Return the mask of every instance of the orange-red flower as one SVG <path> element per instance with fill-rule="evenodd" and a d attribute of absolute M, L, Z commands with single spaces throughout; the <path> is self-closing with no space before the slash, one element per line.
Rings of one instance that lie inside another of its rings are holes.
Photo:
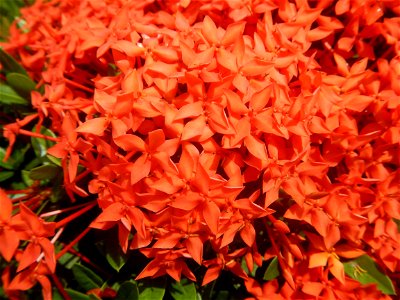
<path fill-rule="evenodd" d="M 3 257 L 6 261 L 10 261 L 13 257 L 18 247 L 20 239 L 19 238 L 16 231 L 13 227 L 13 223 L 12 214 L 13 208 L 11 200 L 8 197 L 4 190 L 0 189 L 0 252 Z"/>

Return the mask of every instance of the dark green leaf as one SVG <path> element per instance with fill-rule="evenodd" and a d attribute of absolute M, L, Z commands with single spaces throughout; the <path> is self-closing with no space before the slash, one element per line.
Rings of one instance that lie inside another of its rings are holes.
<path fill-rule="evenodd" d="M 12 72 L 28 75 L 25 69 L 11 56 L 2 49 L 0 47 L 0 63 L 2 64 L 3 70 L 3 71 L 7 73 Z"/>
<path fill-rule="evenodd" d="M 94 272 L 88 268 L 80 264 L 76 264 L 72 267 L 72 271 L 75 279 L 82 288 L 86 291 L 97 288 L 101 287 L 101 286 L 103 282 L 101 278 Z"/>
<path fill-rule="evenodd" d="M 22 96 L 24 96 L 29 97 L 31 91 L 35 90 L 36 85 L 34 81 L 33 81 L 27 76 L 23 74 L 17 73 L 8 73 L 6 76 L 7 81 L 8 85 L 12 87 L 16 92 Z"/>
<path fill-rule="evenodd" d="M 0 28 L 4 29 L 5 30 L 0 30 L 0 39 L 1 39 L 5 40 L 8 35 L 8 29 L 11 23 L 11 21 L 7 18 L 6 17 L 1 15 L 0 18 Z"/>
<path fill-rule="evenodd" d="M 0 171 L 0 182 L 2 182 L 10 178 L 14 175 L 14 172 L 12 171 L 6 171 L 2 170 L 4 171 Z"/>
<path fill-rule="evenodd" d="M 58 166 L 62 166 L 61 161 L 62 160 L 58 158 L 48 154 L 47 153 L 46 157 L 48 160 L 49 161 L 54 164 Z"/>
<path fill-rule="evenodd" d="M 395 295 L 396 293 L 392 282 L 389 277 L 383 274 L 378 268 L 376 264 L 372 258 L 367 255 L 363 255 L 351 261 L 344 263 L 345 273 L 350 277 L 358 281 L 363 284 L 368 284 L 373 283 L 377 285 L 377 288 L 385 294 L 390 295 Z"/>
<path fill-rule="evenodd" d="M 104 284 L 111 287 L 113 289 L 117 291 L 118 291 L 122 283 L 118 281 L 114 282 L 110 281 L 111 282 L 107 281 Z"/>
<path fill-rule="evenodd" d="M 60 293 L 59 292 L 56 288 L 53 288 L 52 299 L 53 300 L 64 300 Z"/>
<path fill-rule="evenodd" d="M 34 180 L 30 178 L 30 171 L 24 170 L 22 170 L 21 173 L 22 180 L 23 182 L 26 186 L 30 186 L 34 184 Z"/>
<path fill-rule="evenodd" d="M 34 180 L 43 180 L 55 178 L 60 170 L 61 169 L 57 166 L 51 165 L 41 165 L 43 166 L 36 167 L 32 169 L 29 173 L 29 177 Z"/>
<path fill-rule="evenodd" d="M 151 286 L 153 287 L 147 287 L 139 294 L 140 300 L 162 300 L 164 296 L 165 292 L 165 290 L 166 289 L 157 287 Z"/>
<path fill-rule="evenodd" d="M 63 183 L 63 173 L 60 172 L 56 178 L 52 180 L 52 189 L 50 197 L 50 201 L 53 203 L 56 203 L 65 197 L 66 193 L 65 194 L 65 190 L 62 185 Z"/>
<path fill-rule="evenodd" d="M 79 300 L 89 300 L 91 299 L 90 296 L 74 290 L 66 288 L 65 290 L 67 294 L 72 298 L 70 299 Z M 55 300 L 64 300 L 64 298 L 63 298 L 58 290 L 54 288 L 53 291 L 52 299 Z"/>
<path fill-rule="evenodd" d="M 218 292 L 215 298 L 215 300 L 227 300 L 231 299 L 230 296 L 229 291 L 222 290 Z"/>
<path fill-rule="evenodd" d="M 29 101 L 22 97 L 13 89 L 9 86 L 2 83 L 0 83 L 0 103 L 7 105 L 28 105 Z"/>
<path fill-rule="evenodd" d="M 277 257 L 276 258 L 275 256 L 269 264 L 265 273 L 264 274 L 263 279 L 266 280 L 272 280 L 279 276 L 280 272 L 279 271 L 278 265 L 279 265 Z"/>
<path fill-rule="evenodd" d="M 119 272 L 122 267 L 124 266 L 127 260 L 127 257 L 120 248 L 121 247 L 116 247 L 115 245 L 110 243 L 106 243 L 106 258 L 108 262 L 111 266 L 113 268 L 117 271 Z"/>
<path fill-rule="evenodd" d="M 11 187 L 12 189 L 16 190 L 20 190 L 24 189 L 28 187 L 28 185 L 27 185 L 23 182 L 12 182 Z"/>
<path fill-rule="evenodd" d="M 25 169 L 26 170 L 30 171 L 31 170 L 34 168 L 39 166 L 43 164 L 45 160 L 44 159 L 39 157 L 34 157 L 36 158 L 33 158 L 30 162 L 26 164 Z"/>
<path fill-rule="evenodd" d="M 176 300 L 196 300 L 197 298 L 196 292 L 196 288 L 194 283 L 185 278 L 180 281 L 181 282 L 176 282 L 171 284 L 170 293 L 172 297 Z"/>
<path fill-rule="evenodd" d="M 55 143 L 52 141 L 47 140 L 42 138 L 38 138 L 32 137 L 31 140 L 32 145 L 35 153 L 37 157 L 45 157 L 47 153 L 47 149 L 53 146 Z M 52 137 L 56 137 L 54 133 L 49 129 L 42 126 L 40 130 L 40 133 L 44 135 Z M 36 126 L 31 130 L 36 133 Z"/>
<path fill-rule="evenodd" d="M 5 15 L 9 18 L 11 19 L 18 15 L 19 15 L 19 8 L 17 5 L 17 1 L 5 0 L 4 0 L 0 2 L 0 12 Z"/>
<path fill-rule="evenodd" d="M 80 292 L 70 289 L 65 289 L 65 290 L 70 297 L 75 300 L 90 300 L 90 299 L 89 295 L 84 294 Z"/>
<path fill-rule="evenodd" d="M 72 255 L 73 254 L 66 252 L 68 253 L 66 253 L 58 259 L 58 263 L 63 266 L 67 269 L 72 269 L 73 266 L 78 262 L 80 258 L 78 256 Z"/>
<path fill-rule="evenodd" d="M 258 270 L 258 265 L 254 264 L 252 272 L 250 272 L 247 266 L 246 260 L 243 257 L 241 264 L 242 269 L 246 272 L 246 274 L 254 277 L 256 273 L 257 268 Z"/>
<path fill-rule="evenodd" d="M 142 280 L 140 283 L 144 285 L 139 286 L 139 299 L 142 300 L 162 300 L 164 296 L 165 292 L 165 279 L 163 278 L 157 278 L 159 279 L 147 280 Z"/>
<path fill-rule="evenodd" d="M 123 283 L 122 283 L 118 290 L 117 296 L 116 296 L 115 300 L 126 300 L 124 299 L 134 300 L 139 299 L 139 291 L 136 283 L 134 282 L 128 281 Z"/>
<path fill-rule="evenodd" d="M 24 160 L 24 158 L 26 151 L 31 147 L 28 145 L 23 148 L 15 148 L 11 155 L 6 162 L 3 161 L 6 151 L 5 149 L 0 147 L 0 167 L 10 170 L 17 170 L 18 168 Z"/>
<path fill-rule="evenodd" d="M 393 219 L 397 226 L 398 231 L 400 234 L 400 220 L 396 219 Z"/>

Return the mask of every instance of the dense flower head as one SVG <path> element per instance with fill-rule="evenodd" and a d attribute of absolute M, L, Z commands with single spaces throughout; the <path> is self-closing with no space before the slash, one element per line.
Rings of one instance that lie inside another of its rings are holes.
<path fill-rule="evenodd" d="M 244 279 L 248 290 L 256 299 L 315 299 L 362 299 L 366 293 L 375 299 L 387 299 L 373 286 L 362 286 L 344 273 L 343 262 L 367 253 L 390 275 L 400 272 L 400 234 L 394 219 L 400 219 L 399 153 L 400 133 L 400 7 L 398 1 L 273 1 L 186 0 L 176 1 L 110 1 L 40 0 L 22 10 L 23 28 L 13 25 L 9 42 L 3 48 L 18 58 L 31 77 L 44 86 L 44 93 L 32 92 L 32 104 L 39 120 L 46 120 L 57 136 L 57 142 L 47 152 L 60 160 L 64 173 L 64 186 L 72 202 L 77 197 L 95 196 L 101 212 L 90 226 L 103 231 L 117 225 L 119 245 L 124 252 L 138 249 L 151 260 L 137 278 L 168 274 L 178 281 L 183 275 L 192 280 L 202 279 L 203 285 L 217 278 L 222 270 L 227 270 Z M 17 277 L 39 264 L 46 264 L 46 274 L 55 269 L 54 246 L 48 239 L 55 234 L 55 225 L 34 218 L 34 213 L 21 203 L 17 215 L 11 216 L 8 199 L 1 191 L 0 239 L 12 244 L 5 250 L 0 242 L 0 253 L 8 262 L 13 256 L 20 240 L 30 240 L 22 233 L 37 232 L 22 256 Z M 240 261 L 244 257 L 249 271 L 271 257 L 277 257 L 284 281 L 258 282 L 243 271 Z M 12 141 L 24 125 L 32 119 L 6 126 L 5 134 Z M 206 269 L 204 278 L 196 278 L 186 263 L 192 260 Z M 215 256 L 203 259 L 203 251 L 207 245 Z M 44 261 L 36 262 L 43 250 Z M 8 289 L 19 289 L 11 282 Z"/>

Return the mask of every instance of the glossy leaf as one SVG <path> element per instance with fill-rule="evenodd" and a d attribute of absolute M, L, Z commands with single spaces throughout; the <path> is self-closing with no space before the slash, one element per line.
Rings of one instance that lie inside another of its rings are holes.
<path fill-rule="evenodd" d="M 279 265 L 278 258 L 276 257 L 274 257 L 269 264 L 266 271 L 265 272 L 263 278 L 265 280 L 272 280 L 274 279 L 280 275 L 279 268 L 278 269 Z"/>
<path fill-rule="evenodd" d="M 397 226 L 397 230 L 400 232 L 400 220 L 396 219 L 393 219 Z"/>
<path fill-rule="evenodd" d="M 165 279 L 161 278 L 160 279 L 154 280 L 141 280 L 141 282 L 144 285 L 139 287 L 139 299 L 142 300 L 162 300 L 165 294 Z"/>
<path fill-rule="evenodd" d="M 129 299 L 134 300 L 139 299 L 139 291 L 136 282 L 129 281 L 125 281 L 127 282 L 122 283 L 118 290 L 117 296 L 116 296 L 115 300 L 122 300 Z"/>
<path fill-rule="evenodd" d="M 5 149 L 0 147 L 0 167 L 10 170 L 17 170 L 24 160 L 26 151 L 30 148 L 30 145 L 28 145 L 23 148 L 18 148 L 14 150 L 11 156 L 10 156 L 6 162 L 3 161 L 6 151 Z"/>
<path fill-rule="evenodd" d="M 244 270 L 246 274 L 253 277 L 256 276 L 256 272 L 258 268 L 258 265 L 256 264 L 254 264 L 253 269 L 250 273 L 250 269 L 249 271 L 245 258 L 243 258 L 241 262 L 241 266 L 243 270 Z"/>
<path fill-rule="evenodd" d="M 217 300 L 227 300 L 231 299 L 229 291 L 223 290 L 220 291 L 219 290 L 215 298 Z"/>
<path fill-rule="evenodd" d="M 54 143 L 55 142 L 40 138 L 32 137 L 31 140 L 32 146 L 36 156 L 39 157 L 43 157 L 47 155 L 47 149 L 54 145 Z M 44 135 L 52 137 L 56 137 L 56 136 L 51 130 L 47 128 L 42 126 L 40 130 L 40 133 Z M 36 133 L 36 126 L 31 130 Z M 52 156 L 48 156 L 50 160 L 50 158 Z"/>
<path fill-rule="evenodd" d="M 2 182 L 10 178 L 14 175 L 14 172 L 12 171 L 0 171 L 0 182 Z"/>
<path fill-rule="evenodd" d="M 363 284 L 369 284 L 371 283 L 376 284 L 378 289 L 384 293 L 390 295 L 395 295 L 396 293 L 392 282 L 389 277 L 381 272 L 372 258 L 367 255 L 363 255 L 351 261 L 344 263 L 344 269 L 346 274 L 350 277 L 358 281 Z"/>
<path fill-rule="evenodd" d="M 103 282 L 101 278 L 94 272 L 88 268 L 80 264 L 76 264 L 72 269 L 73 274 L 75 279 L 82 288 L 86 291 L 97 288 L 101 287 L 101 286 Z"/>
<path fill-rule="evenodd" d="M 72 269 L 75 264 L 77 264 L 77 263 L 80 259 L 79 257 L 72 254 L 68 252 L 66 253 L 58 259 L 58 263 L 65 267 L 67 269 Z"/>
<path fill-rule="evenodd" d="M 3 68 L 3 71 L 7 73 L 11 72 L 18 73 L 26 75 L 28 75 L 25 69 L 11 56 L 2 49 L 0 47 L 0 62 Z"/>
<path fill-rule="evenodd" d="M 127 260 L 127 256 L 123 253 L 120 247 L 116 247 L 114 244 L 108 243 L 107 242 L 106 248 L 107 246 L 106 258 L 108 262 L 112 268 L 119 272 L 122 267 L 124 266 Z"/>
<path fill-rule="evenodd" d="M 8 73 L 6 76 L 7 81 L 8 85 L 12 87 L 17 93 L 23 96 L 30 96 L 30 92 L 36 89 L 36 83 L 26 75 L 18 73 Z"/>
<path fill-rule="evenodd" d="M 59 167 L 52 165 L 43 165 L 32 169 L 29 173 L 29 177 L 34 180 L 41 180 L 52 179 L 56 177 L 57 175 L 61 170 Z"/>
<path fill-rule="evenodd" d="M 65 288 L 65 292 L 72 298 L 70 299 L 83 300 L 89 300 L 91 299 L 90 295 L 87 295 L 75 290 L 67 288 Z M 64 298 L 59 292 L 56 288 L 53 288 L 53 292 L 52 297 L 53 300 L 64 300 Z"/>
<path fill-rule="evenodd" d="M 30 178 L 30 171 L 24 170 L 22 170 L 21 173 L 21 177 L 23 182 L 26 186 L 30 186 L 34 184 L 34 180 Z"/>
<path fill-rule="evenodd" d="M 9 86 L 2 83 L 0 83 L 0 104 L 11 105 L 28 105 L 29 103 L 30 102 L 26 99 L 20 96 L 14 89 Z"/>
<path fill-rule="evenodd" d="M 75 300 L 89 300 L 91 299 L 90 296 L 74 290 L 66 288 L 65 290 L 70 297 Z"/>
<path fill-rule="evenodd" d="M 162 300 L 164 296 L 165 292 L 165 289 L 163 288 L 156 287 L 152 286 L 148 286 L 150 287 L 147 287 L 140 293 L 139 298 L 141 300 Z"/>
<path fill-rule="evenodd" d="M 195 300 L 197 299 L 196 288 L 194 283 L 185 278 L 180 281 L 181 282 L 176 282 L 172 283 L 169 291 L 172 297 L 176 300 Z"/>

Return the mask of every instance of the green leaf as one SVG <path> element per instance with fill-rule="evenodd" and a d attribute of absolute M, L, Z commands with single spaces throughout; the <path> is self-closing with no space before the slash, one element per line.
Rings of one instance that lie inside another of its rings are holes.
<path fill-rule="evenodd" d="M 18 1 L 2 0 L 0 4 L 0 13 L 1 11 L 3 15 L 4 14 L 10 19 L 18 15 L 19 13 L 19 8 L 16 2 Z"/>
<path fill-rule="evenodd" d="M 129 281 L 125 281 L 127 282 L 122 283 L 118 290 L 117 296 L 116 296 L 115 300 L 127 300 L 125 299 L 134 300 L 139 299 L 139 291 L 136 282 Z"/>
<path fill-rule="evenodd" d="M 17 73 L 8 73 L 6 76 L 7 81 L 8 85 L 12 87 L 16 92 L 22 96 L 30 97 L 30 92 L 36 89 L 36 84 L 32 79 L 27 76 L 23 74 Z"/>
<path fill-rule="evenodd" d="M 52 180 L 52 190 L 50 196 L 50 200 L 52 203 L 56 203 L 63 199 L 65 199 L 64 198 L 66 194 L 65 190 L 62 185 L 63 183 L 63 173 L 60 172 L 56 178 Z"/>
<path fill-rule="evenodd" d="M 258 268 L 258 265 L 256 264 L 254 264 L 252 272 L 250 272 L 247 266 L 246 260 L 243 258 L 241 262 L 241 266 L 242 268 L 246 273 L 246 274 L 251 276 L 254 277 Z"/>
<path fill-rule="evenodd" d="M 79 257 L 67 252 L 68 253 L 66 253 L 58 259 L 58 263 L 63 266 L 67 269 L 72 269 L 72 268 L 80 259 Z"/>
<path fill-rule="evenodd" d="M 400 220 L 398 219 L 393 219 L 397 226 L 398 231 L 400 234 Z"/>
<path fill-rule="evenodd" d="M 125 264 L 127 260 L 127 257 L 120 248 L 121 247 L 116 247 L 115 245 L 110 243 L 106 243 L 106 258 L 109 264 L 110 264 L 112 268 L 119 272 L 120 270 Z"/>
<path fill-rule="evenodd" d="M 25 166 L 25 170 L 29 171 L 36 167 L 40 166 L 40 165 L 44 164 L 45 159 L 38 157 L 33 158 L 30 162 L 28 162 Z"/>
<path fill-rule="evenodd" d="M 72 298 L 70 299 L 79 300 L 89 300 L 91 299 L 90 296 L 77 291 L 71 289 L 65 288 L 66 293 Z M 53 300 L 64 300 L 64 298 L 57 289 L 53 288 L 53 292 L 52 297 Z"/>
<path fill-rule="evenodd" d="M 171 284 L 170 293 L 172 297 L 176 300 L 197 300 L 196 288 L 194 283 L 185 278 L 180 281 L 181 282 L 176 282 Z"/>
<path fill-rule="evenodd" d="M 94 272 L 88 268 L 80 264 L 75 264 L 71 269 L 74 275 L 75 280 L 76 280 L 81 287 L 86 291 L 97 288 L 101 287 L 101 286 L 103 282 L 101 278 Z"/>
<path fill-rule="evenodd" d="M 25 155 L 26 151 L 30 148 L 30 145 L 27 145 L 23 148 L 15 148 L 11 155 L 6 162 L 3 161 L 5 156 L 6 151 L 5 149 L 0 147 L 0 167 L 10 170 L 17 170 L 24 160 Z"/>
<path fill-rule="evenodd" d="M 24 170 L 22 170 L 21 173 L 22 180 L 23 182 L 26 186 L 30 186 L 34 184 L 34 180 L 30 178 L 30 171 Z"/>
<path fill-rule="evenodd" d="M 344 263 L 345 273 L 350 277 L 358 281 L 363 284 L 368 284 L 373 283 L 377 285 L 377 288 L 385 294 L 390 295 L 395 295 L 396 293 L 392 282 L 389 277 L 381 273 L 373 259 L 367 255 L 363 255 L 351 261 Z"/>
<path fill-rule="evenodd" d="M 0 182 L 2 182 L 10 178 L 14 175 L 14 172 L 12 171 L 0 171 Z"/>
<path fill-rule="evenodd" d="M 1 39 L 5 40 L 8 35 L 8 28 L 9 28 L 11 23 L 9 19 L 4 16 L 0 16 L 0 28 L 4 29 L 2 30 L 0 30 L 0 41 Z"/>
<path fill-rule="evenodd" d="M 142 300 L 162 300 L 164 296 L 165 292 L 165 279 L 161 278 L 157 279 L 147 280 L 143 280 L 140 282 L 142 286 L 139 286 L 139 299 Z"/>
<path fill-rule="evenodd" d="M 0 83 L 0 103 L 2 103 L 6 105 L 28 105 L 29 101 L 22 97 L 13 89 L 9 86 L 2 83 Z"/>
<path fill-rule="evenodd" d="M 274 257 L 268 266 L 265 273 L 264 272 L 263 280 L 272 280 L 279 276 L 280 274 L 278 266 L 280 266 L 279 265 L 277 257 Z"/>
<path fill-rule="evenodd" d="M 2 49 L 0 47 L 0 62 L 3 68 L 3 71 L 7 73 L 13 72 L 16 73 L 24 74 L 24 75 L 28 76 L 28 75 L 25 69 L 11 56 Z"/>
<path fill-rule="evenodd" d="M 58 166 L 50 165 L 41 165 L 43 166 L 36 167 L 32 169 L 29 173 L 29 177 L 34 180 L 42 180 L 51 179 L 55 178 L 60 171 L 60 169 Z"/>
<path fill-rule="evenodd" d="M 66 288 L 65 290 L 70 297 L 75 300 L 90 300 L 90 296 L 74 290 Z"/>
<path fill-rule="evenodd" d="M 5 162 L 4 160 L 4 156 L 5 158 L 6 151 L 4 148 L 0 148 L 0 167 L 10 170 L 13 170 L 17 168 L 22 161 L 20 162 L 16 161 L 12 154 Z M 14 151 L 13 155 L 15 153 Z"/>
<path fill-rule="evenodd" d="M 231 299 L 230 296 L 230 295 L 229 291 L 223 290 L 222 290 L 218 292 L 215 298 L 215 300 L 227 300 Z"/>
<path fill-rule="evenodd" d="M 48 160 L 49 161 L 54 164 L 61 167 L 62 166 L 61 159 L 48 154 L 47 153 L 46 157 Z"/>
<path fill-rule="evenodd" d="M 41 138 L 32 137 L 31 140 L 32 146 L 35 153 L 37 157 L 45 157 L 47 154 L 47 149 L 51 147 L 55 144 L 53 141 L 51 141 Z M 42 126 L 40 130 L 40 133 L 44 135 L 52 137 L 56 137 L 56 136 L 51 130 L 47 128 Z M 32 132 L 36 132 L 36 125 L 32 130 Z"/>
<path fill-rule="evenodd" d="M 52 300 L 64 300 L 60 293 L 59 292 L 56 288 L 53 288 L 52 296 Z"/>
<path fill-rule="evenodd" d="M 153 287 L 147 287 L 139 294 L 140 300 L 162 300 L 164 296 L 165 292 L 165 290 L 166 289 L 157 287 L 151 286 Z"/>

